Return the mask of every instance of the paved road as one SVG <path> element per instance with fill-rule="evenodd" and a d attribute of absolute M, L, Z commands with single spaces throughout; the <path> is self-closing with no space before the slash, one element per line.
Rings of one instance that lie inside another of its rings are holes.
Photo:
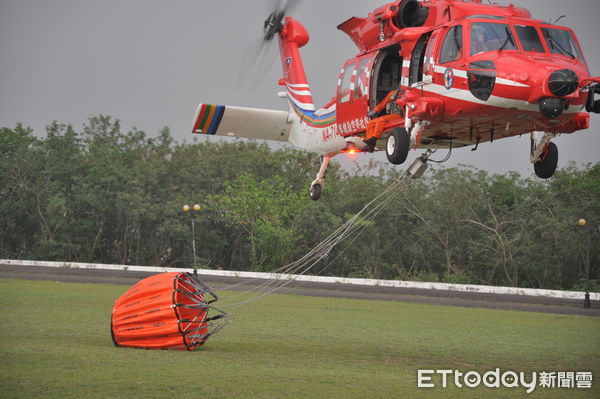
<path fill-rule="evenodd" d="M 327 297 L 393 301 L 450 306 L 484 308 L 592 316 L 600 316 L 600 301 L 593 301 L 591 309 L 583 309 L 583 293 L 581 300 L 563 299 L 514 295 L 489 294 L 389 287 L 303 282 L 291 282 L 284 287 L 278 290 L 277 293 Z M 58 281 L 65 282 L 92 283 L 132 285 L 143 278 L 147 277 L 153 273 L 122 271 L 19 266 L 0 265 L 0 278 Z M 264 284 L 267 280 L 255 280 L 233 277 L 200 276 L 202 280 L 214 287 L 216 291 L 225 288 L 232 290 L 248 289 L 260 284 Z M 229 287 L 235 284 L 244 284 L 237 287 Z"/>

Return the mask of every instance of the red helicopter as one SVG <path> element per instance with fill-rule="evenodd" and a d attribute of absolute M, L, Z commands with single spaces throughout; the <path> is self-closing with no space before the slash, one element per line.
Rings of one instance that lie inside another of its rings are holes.
<path fill-rule="evenodd" d="M 263 39 L 266 43 L 278 37 L 283 74 L 278 84 L 284 89 L 279 95 L 288 99 L 289 112 L 206 104 L 199 105 L 194 118 L 193 133 L 283 141 L 322 156 L 321 168 L 310 187 L 310 198 L 316 201 L 320 198 L 329 161 L 333 156 L 343 153 L 386 151 L 388 161 L 397 165 L 406 161 L 409 150 L 424 146 L 435 148 L 477 147 L 481 143 L 531 133 L 531 161 L 537 176 L 544 179 L 552 177 L 557 167 L 558 148 L 551 140 L 560 134 L 572 133 L 589 127 L 589 112 L 600 113 L 600 100 L 594 96 L 600 93 L 600 78 L 591 76 L 576 36 L 570 28 L 532 19 L 529 10 L 512 5 L 484 4 L 479 0 L 402 0 L 392 2 L 376 9 L 365 18 L 352 17 L 338 26 L 358 47 L 359 53 L 345 63 L 339 75 L 336 95 L 322 108 L 315 108 L 299 50 L 309 42 L 309 35 L 301 23 L 286 14 L 296 2 L 290 0 L 278 4 L 264 23 Z"/>

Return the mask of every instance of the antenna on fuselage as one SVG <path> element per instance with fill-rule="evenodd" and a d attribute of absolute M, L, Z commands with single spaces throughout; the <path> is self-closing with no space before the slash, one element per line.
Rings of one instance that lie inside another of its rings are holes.
<path fill-rule="evenodd" d="M 561 16 L 557 18 L 553 23 L 551 18 L 549 24 L 553 25 L 557 23 L 560 20 L 565 17 L 567 16 L 565 15 L 561 15 Z"/>

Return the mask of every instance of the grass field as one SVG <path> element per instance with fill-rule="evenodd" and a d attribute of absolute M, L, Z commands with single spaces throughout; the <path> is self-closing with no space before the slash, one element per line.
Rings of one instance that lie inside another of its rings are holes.
<path fill-rule="evenodd" d="M 0 279 L 0 396 L 4 398 L 427 398 L 438 397 L 471 398 L 600 398 L 600 318 L 436 306 L 390 302 L 319 298 L 288 295 L 272 295 L 239 310 L 230 324 L 197 352 L 155 351 L 117 348 L 113 346 L 109 331 L 110 313 L 114 300 L 129 287 L 123 286 L 44 282 Z M 487 371 L 497 367 L 504 371 L 592 371 L 595 379 L 591 390 L 538 388 L 527 396 L 524 388 L 502 389 L 480 388 L 417 388 L 417 369 L 449 369 Z"/>

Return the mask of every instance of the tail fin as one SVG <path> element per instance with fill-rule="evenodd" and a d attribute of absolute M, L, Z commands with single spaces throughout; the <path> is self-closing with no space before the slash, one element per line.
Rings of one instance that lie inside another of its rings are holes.
<path fill-rule="evenodd" d="M 286 91 L 290 102 L 290 106 L 295 106 L 304 111 L 315 111 L 314 103 L 300 54 L 299 48 L 307 44 L 309 40 L 308 33 L 302 24 L 290 17 L 286 17 L 284 26 L 279 35 L 279 42 L 283 73 L 283 77 L 280 81 L 280 85 L 285 86 Z"/>

